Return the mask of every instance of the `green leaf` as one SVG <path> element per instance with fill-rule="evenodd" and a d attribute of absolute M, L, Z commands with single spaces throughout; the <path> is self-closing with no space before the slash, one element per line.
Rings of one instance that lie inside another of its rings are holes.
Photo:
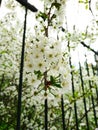
<path fill-rule="evenodd" d="M 36 71 L 37 70 L 34 70 L 34 74 L 38 76 L 37 77 L 39 80 L 43 75 L 40 70 Z"/>
<path fill-rule="evenodd" d="M 52 6 L 54 6 L 59 10 L 61 5 L 62 4 L 58 3 L 54 2 L 56 3 L 52 3 Z"/>
<path fill-rule="evenodd" d="M 56 18 L 56 14 L 53 14 L 51 18 L 51 19 Z"/>
<path fill-rule="evenodd" d="M 41 12 L 39 13 L 39 17 L 40 17 L 45 21 L 48 17 L 46 13 Z"/>
<path fill-rule="evenodd" d="M 59 80 L 59 76 L 56 77 L 50 76 L 50 79 L 51 85 L 59 88 L 62 88 L 61 84 Z"/>
<path fill-rule="evenodd" d="M 79 0 L 79 3 L 84 3 L 83 0 Z"/>
<path fill-rule="evenodd" d="M 85 6 L 85 9 L 88 9 L 89 7 L 87 3 Z"/>
<path fill-rule="evenodd" d="M 96 20 L 97 25 L 98 24 L 98 20 Z"/>
<path fill-rule="evenodd" d="M 50 76 L 50 80 L 52 85 L 55 84 L 55 78 L 52 76 Z"/>
<path fill-rule="evenodd" d="M 59 82 L 58 84 L 54 84 L 54 86 L 58 88 L 62 88 L 62 87 Z"/>
<path fill-rule="evenodd" d="M 0 54 L 4 54 L 8 52 L 4 50 L 0 52 Z"/>

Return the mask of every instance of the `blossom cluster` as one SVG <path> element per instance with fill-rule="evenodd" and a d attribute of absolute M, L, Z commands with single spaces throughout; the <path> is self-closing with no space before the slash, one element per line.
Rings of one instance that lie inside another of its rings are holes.
<path fill-rule="evenodd" d="M 28 84 L 33 87 L 31 88 L 36 90 L 35 91 L 40 91 L 40 89 L 43 93 L 44 89 L 44 73 L 47 72 L 47 81 L 49 89 L 48 89 L 50 93 L 51 93 L 56 96 L 57 94 L 58 96 L 66 92 L 67 89 L 70 85 L 70 70 L 69 68 L 67 56 L 65 55 L 65 51 L 67 50 L 62 50 L 61 47 L 61 45 L 59 41 L 55 39 L 51 39 L 42 35 L 34 38 L 33 39 L 33 43 L 27 43 L 31 45 L 26 49 L 25 63 L 24 72 L 25 72 L 24 77 L 28 80 Z M 57 84 L 53 84 L 51 80 L 52 77 L 54 77 L 54 79 L 57 79 Z M 55 85 L 57 85 L 58 84 L 57 88 Z M 34 90 L 32 91 L 34 92 Z"/>

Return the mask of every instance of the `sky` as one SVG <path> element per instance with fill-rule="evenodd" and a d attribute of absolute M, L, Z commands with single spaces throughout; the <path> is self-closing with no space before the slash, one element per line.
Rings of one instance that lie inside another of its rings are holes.
<path fill-rule="evenodd" d="M 84 4 L 80 4 L 79 5 L 78 0 L 65 0 L 67 1 L 66 4 L 66 14 L 68 26 L 69 30 L 72 31 L 73 29 L 73 25 L 76 25 L 77 28 L 81 30 L 84 30 L 85 29 L 87 25 L 89 25 L 91 20 L 95 17 L 96 19 L 96 14 L 98 14 L 98 11 L 96 11 L 96 4 L 98 4 L 98 0 L 93 0 L 93 2 L 91 4 L 92 10 L 95 16 L 93 16 L 89 10 L 85 10 L 85 8 Z M 28 0 L 28 2 L 35 6 L 38 10 L 42 11 L 43 5 L 41 1 L 42 0 Z M 4 6 L 3 1 L 0 9 L 0 17 L 1 19 L 2 15 L 4 15 L 7 11 Z"/>
<path fill-rule="evenodd" d="M 98 12 L 98 10 L 96 13 L 96 4 L 98 4 L 98 0 L 92 0 L 91 6 L 92 8 L 92 10 L 95 15 L 94 17 L 89 10 L 87 10 L 89 11 L 85 10 L 85 8 L 84 4 L 80 4 L 79 5 L 78 0 L 65 0 L 67 1 L 66 4 L 66 12 L 67 18 L 69 29 L 70 30 L 72 30 L 73 26 L 73 25 L 77 25 L 77 27 L 81 30 L 85 29 L 86 26 L 90 23 L 91 19 L 94 19 L 92 18 L 96 17 L 96 15 Z M 42 10 L 42 6 L 43 6 L 41 1 L 39 0 L 27 0 L 38 8 L 38 10 Z"/>

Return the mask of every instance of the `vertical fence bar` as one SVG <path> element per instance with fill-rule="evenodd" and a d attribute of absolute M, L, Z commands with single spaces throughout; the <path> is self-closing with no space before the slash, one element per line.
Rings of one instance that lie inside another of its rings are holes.
<path fill-rule="evenodd" d="M 61 97 L 61 104 L 62 116 L 62 120 L 63 126 L 63 130 L 66 130 L 65 119 L 65 114 L 64 109 L 64 105 L 63 94 Z"/>
<path fill-rule="evenodd" d="M 46 98 L 45 101 L 45 130 L 48 130 L 48 102 Z"/>
<path fill-rule="evenodd" d="M 16 130 L 20 130 L 21 120 L 21 108 L 22 102 L 21 104 L 22 92 L 22 88 L 23 74 L 24 60 L 25 46 L 25 40 L 26 30 L 27 16 L 27 8 L 25 8 L 25 17 L 24 24 L 23 37 L 22 45 L 21 56 L 20 70 L 19 84 L 18 91 L 18 99 L 17 112 L 17 123 Z"/>
<path fill-rule="evenodd" d="M 97 84 L 95 82 L 96 90 L 96 97 L 97 95 L 96 99 L 98 105 L 98 91 Z M 92 65 L 93 76 L 97 75 L 95 74 L 95 70 L 93 64 Z"/>
<path fill-rule="evenodd" d="M 78 120 L 77 109 L 77 104 L 75 100 L 74 102 L 74 106 L 75 114 L 76 126 L 76 130 L 79 130 Z M 73 71 L 71 71 L 71 76 L 72 86 L 72 90 L 73 98 L 75 98 L 75 93 L 74 80 Z M 69 62 L 71 70 L 72 68 L 72 66 L 71 57 L 69 57 Z M 68 51 L 70 52 L 70 45 L 69 44 L 70 44 L 68 40 Z"/>
<path fill-rule="evenodd" d="M 95 59 L 96 65 L 97 77 L 98 75 L 98 50 L 96 55 L 96 52 L 95 55 Z"/>
<path fill-rule="evenodd" d="M 48 105 L 47 96 L 46 97 L 45 102 L 45 130 L 48 130 Z M 45 94 L 46 96 L 47 95 L 47 70 L 46 72 L 45 70 L 44 75 L 44 84 Z"/>
<path fill-rule="evenodd" d="M 93 93 L 92 93 L 91 98 L 93 110 L 94 117 L 96 127 L 97 125 L 97 118 L 96 113 L 94 100 Z M 86 67 L 88 78 L 90 76 L 89 69 L 87 61 L 87 58 L 85 64 L 86 62 Z M 89 87 L 91 91 L 92 92 L 92 87 L 90 79 L 89 81 L 88 84 L 89 82 Z"/>
<path fill-rule="evenodd" d="M 80 74 L 81 84 L 83 95 L 83 100 L 85 112 L 85 117 L 86 115 L 85 119 L 86 117 L 87 130 L 89 130 L 89 125 L 88 116 L 87 112 L 88 114 L 87 110 L 86 99 L 84 93 L 84 83 L 83 79 L 82 70 L 80 62 L 79 61 L 79 66 Z"/>

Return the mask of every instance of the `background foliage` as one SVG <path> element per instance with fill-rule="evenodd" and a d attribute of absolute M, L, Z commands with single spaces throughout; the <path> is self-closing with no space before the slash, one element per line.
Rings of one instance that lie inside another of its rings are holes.
<path fill-rule="evenodd" d="M 74 107 L 76 103 L 77 107 L 78 119 L 79 130 L 86 130 L 87 126 L 86 124 L 84 104 L 83 100 L 86 99 L 87 110 L 90 130 L 93 130 L 97 127 L 95 123 L 95 119 L 93 109 L 93 104 L 94 102 L 94 107 L 96 110 L 96 116 L 98 117 L 97 113 L 98 109 L 97 94 L 98 96 L 97 85 L 98 85 L 97 76 L 98 72 L 97 63 L 93 57 L 93 64 L 89 63 L 89 59 L 88 55 L 90 52 L 92 56 L 94 54 L 86 49 L 84 49 L 87 56 L 85 56 L 85 62 L 81 62 L 81 56 L 78 52 L 78 60 L 76 61 L 76 65 L 74 65 L 73 60 L 73 55 L 81 45 L 80 44 L 81 41 L 87 42 L 88 45 L 94 44 L 96 40 L 97 32 L 97 19 L 92 19 L 92 26 L 87 27 L 84 32 L 80 31 L 76 28 L 73 28 L 73 32 L 68 31 L 65 15 L 66 2 L 64 0 L 60 1 L 50 1 L 46 0 L 48 1 L 44 1 L 44 12 L 39 11 L 35 15 L 36 20 L 36 24 L 33 31 L 29 28 L 27 28 L 26 41 L 25 57 L 24 70 L 24 75 L 22 93 L 22 102 L 21 125 L 21 129 L 24 130 L 43 130 L 45 125 L 44 120 L 44 100 L 48 98 L 48 126 L 49 130 L 55 130 L 62 129 L 62 113 L 61 109 L 62 97 L 63 94 L 64 102 L 65 117 L 66 125 L 66 129 L 71 130 L 69 129 L 76 130 L 76 117 Z M 3 3 L 8 10 L 7 14 L 0 20 L 0 107 L 0 130 L 15 130 L 16 126 L 17 108 L 17 100 L 19 79 L 19 75 L 20 59 L 22 35 L 23 31 L 23 20 L 18 17 L 17 8 L 19 8 L 22 13 L 24 8 L 17 4 L 17 2 L 12 0 L 8 1 L 7 0 Z M 78 1 L 85 4 L 87 10 L 89 10 L 89 1 Z M 73 84 L 75 91 L 73 94 Z M 31 15 L 31 12 L 28 12 L 28 15 Z M 93 103 L 92 102 L 92 96 L 93 98 Z M 80 61 L 80 67 L 79 63 Z"/>

